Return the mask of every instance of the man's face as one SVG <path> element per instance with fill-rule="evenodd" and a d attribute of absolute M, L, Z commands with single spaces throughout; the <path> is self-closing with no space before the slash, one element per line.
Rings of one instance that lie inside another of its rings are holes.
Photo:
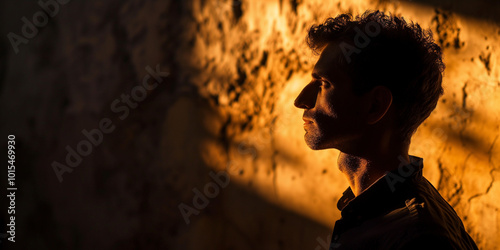
<path fill-rule="evenodd" d="M 318 149 L 335 148 L 343 151 L 356 146 L 356 143 L 362 135 L 366 124 L 363 119 L 368 111 L 366 101 L 362 96 L 356 96 L 352 90 L 352 82 L 345 69 L 349 66 L 344 62 L 347 60 L 339 60 L 343 55 L 337 43 L 330 43 L 323 51 L 312 72 L 312 81 L 306 85 L 295 101 L 295 106 L 304 109 L 303 120 L 304 118 L 305 140 L 308 146 L 313 149 Z"/>

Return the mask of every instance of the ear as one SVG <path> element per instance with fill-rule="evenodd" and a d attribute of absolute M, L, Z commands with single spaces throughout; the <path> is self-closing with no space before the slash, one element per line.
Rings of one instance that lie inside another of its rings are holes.
<path fill-rule="evenodd" d="M 377 86 L 370 91 L 371 99 L 371 103 L 370 108 L 367 119 L 367 124 L 374 124 L 383 118 L 389 109 L 392 103 L 392 93 L 387 87 L 383 86 Z"/>

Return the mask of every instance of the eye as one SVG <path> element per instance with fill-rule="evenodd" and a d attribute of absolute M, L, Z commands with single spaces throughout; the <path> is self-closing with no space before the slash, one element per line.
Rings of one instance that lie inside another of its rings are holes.
<path fill-rule="evenodd" d="M 320 82 L 322 87 L 329 87 L 330 85 L 330 83 L 326 81 L 322 80 Z"/>

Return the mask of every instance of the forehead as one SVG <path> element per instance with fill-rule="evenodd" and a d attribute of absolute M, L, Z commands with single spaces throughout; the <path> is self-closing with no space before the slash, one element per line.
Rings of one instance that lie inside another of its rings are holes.
<path fill-rule="evenodd" d="M 319 59 L 316 63 L 314 68 L 313 73 L 317 75 L 325 78 L 335 83 L 342 82 L 349 82 L 350 78 L 347 73 L 348 66 L 346 62 L 345 56 L 342 51 L 340 46 L 341 42 L 335 42 L 327 45 L 322 52 Z"/>

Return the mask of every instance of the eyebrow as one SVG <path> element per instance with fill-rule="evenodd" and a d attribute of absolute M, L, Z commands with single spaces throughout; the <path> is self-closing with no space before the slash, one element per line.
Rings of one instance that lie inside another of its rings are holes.
<path fill-rule="evenodd" d="M 316 72 L 314 72 L 311 74 L 314 79 L 321 80 L 321 79 L 331 82 L 327 77 L 322 76 Z"/>

